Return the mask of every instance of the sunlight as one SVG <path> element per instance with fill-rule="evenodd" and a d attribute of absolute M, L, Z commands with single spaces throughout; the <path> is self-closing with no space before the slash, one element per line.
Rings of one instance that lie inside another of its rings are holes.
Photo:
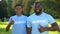
<path fill-rule="evenodd" d="M 1 1 L 3 0 L 0 0 Z"/>

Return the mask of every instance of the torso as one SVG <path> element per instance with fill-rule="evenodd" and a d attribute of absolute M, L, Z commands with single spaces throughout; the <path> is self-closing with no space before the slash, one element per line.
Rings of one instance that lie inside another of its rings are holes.
<path fill-rule="evenodd" d="M 12 19 L 14 22 L 12 29 L 12 34 L 26 34 L 26 23 L 27 17 L 23 15 L 22 16 L 18 16 L 16 15 L 12 17 Z"/>

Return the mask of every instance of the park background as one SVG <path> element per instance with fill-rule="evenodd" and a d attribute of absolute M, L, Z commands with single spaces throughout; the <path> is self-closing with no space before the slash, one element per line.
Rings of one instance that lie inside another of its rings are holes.
<path fill-rule="evenodd" d="M 9 18 L 14 15 L 15 15 L 14 8 L 15 5 L 18 4 L 22 4 L 23 6 L 23 14 L 27 16 L 28 16 L 34 13 L 34 5 L 33 7 L 34 2 L 41 2 L 43 8 L 42 11 L 51 15 L 55 18 L 57 23 L 58 23 L 58 24 L 60 28 L 60 0 L 0 0 L 0 34 L 11 34 L 12 32 L 12 26 L 8 32 L 5 31 L 6 26 L 7 26 Z M 60 32 L 56 31 L 52 32 L 54 31 L 49 31 L 49 34 L 60 34 Z M 49 26 L 50 28 L 50 23 Z"/>

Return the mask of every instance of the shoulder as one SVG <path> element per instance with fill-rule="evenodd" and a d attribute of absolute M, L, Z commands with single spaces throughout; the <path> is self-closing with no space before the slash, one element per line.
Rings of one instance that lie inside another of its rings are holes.
<path fill-rule="evenodd" d="M 31 15 L 27 18 L 31 18 L 35 16 L 35 12 L 34 14 Z"/>
<path fill-rule="evenodd" d="M 21 15 L 25 18 L 27 18 L 27 16 L 23 15 Z"/>
<path fill-rule="evenodd" d="M 28 16 L 27 20 L 31 20 L 33 18 L 34 14 L 33 14 L 29 16 Z"/>
<path fill-rule="evenodd" d="M 43 12 L 44 15 L 48 17 L 53 17 L 51 15 Z"/>
<path fill-rule="evenodd" d="M 47 17 L 49 19 L 54 19 L 54 17 L 49 14 L 46 13 L 44 14 L 46 18 Z"/>
<path fill-rule="evenodd" d="M 10 20 L 15 18 L 15 14 L 14 16 L 12 16 L 8 19 Z"/>
<path fill-rule="evenodd" d="M 47 13 L 47 17 L 52 17 L 52 15 L 48 14 Z"/>
<path fill-rule="evenodd" d="M 9 17 L 12 18 L 16 17 L 16 15 L 15 15 L 13 16 Z"/>

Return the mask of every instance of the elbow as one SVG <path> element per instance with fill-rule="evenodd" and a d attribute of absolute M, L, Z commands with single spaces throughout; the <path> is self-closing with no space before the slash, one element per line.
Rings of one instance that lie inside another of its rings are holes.
<path fill-rule="evenodd" d="M 53 28 L 54 31 L 58 31 L 59 29 L 59 27 L 57 27 Z"/>
<path fill-rule="evenodd" d="M 52 31 L 58 31 L 59 29 L 59 27 L 55 26 L 53 28 L 52 26 Z"/>

